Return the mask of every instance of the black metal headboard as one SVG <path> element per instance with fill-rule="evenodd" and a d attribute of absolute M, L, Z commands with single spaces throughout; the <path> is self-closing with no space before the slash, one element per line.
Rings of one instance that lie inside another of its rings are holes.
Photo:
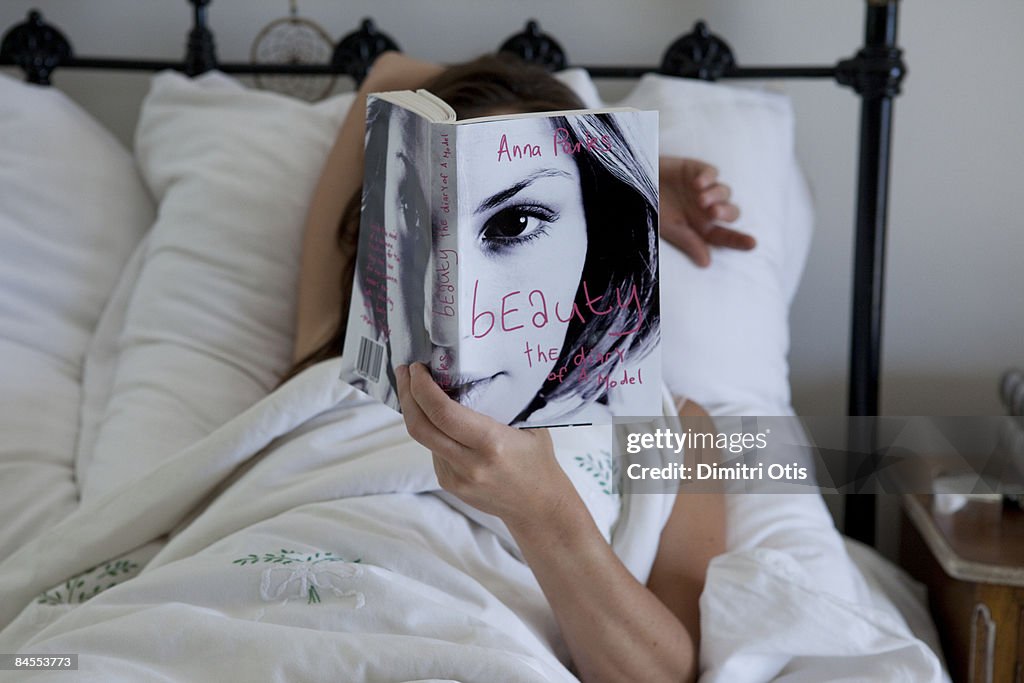
<path fill-rule="evenodd" d="M 897 38 L 899 0 L 866 0 L 864 46 L 853 56 L 825 66 L 788 66 L 742 67 L 736 64 L 731 48 L 701 22 L 666 48 L 659 66 L 583 66 L 596 78 L 634 78 L 650 72 L 708 80 L 755 78 L 825 78 L 851 88 L 861 99 L 861 106 L 849 379 L 848 414 L 852 416 L 878 415 L 885 250 L 893 106 L 906 70 Z M 211 0 L 189 0 L 193 10 L 193 24 L 189 33 L 185 57 L 180 61 L 144 60 L 78 57 L 62 32 L 44 21 L 39 11 L 30 11 L 26 21 L 8 30 L 0 43 L 0 64 L 21 67 L 30 83 L 49 84 L 54 69 L 79 68 L 152 71 L 172 69 L 195 75 L 214 69 L 233 74 L 346 74 L 360 83 L 377 55 L 400 47 L 368 19 L 336 43 L 329 65 L 262 64 L 219 62 L 207 15 Z M 571 65 L 557 40 L 542 32 L 536 21 L 528 21 L 524 30 L 510 37 L 499 47 L 553 70 Z M 846 496 L 844 532 L 871 545 L 875 535 L 875 502 L 873 494 Z M 852 427 L 848 442 L 852 468 L 858 470 L 875 457 L 875 434 Z M 848 480 L 856 482 L 859 478 L 854 470 Z"/>

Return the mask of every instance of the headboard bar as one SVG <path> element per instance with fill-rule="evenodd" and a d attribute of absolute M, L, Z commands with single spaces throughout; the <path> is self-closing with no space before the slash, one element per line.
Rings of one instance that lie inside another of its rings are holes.
<path fill-rule="evenodd" d="M 35 10 L 30 11 L 26 21 L 11 28 L 0 42 L 0 65 L 16 65 L 26 73 L 26 81 L 48 85 L 54 69 L 101 69 L 139 71 L 177 70 L 193 76 L 214 69 L 233 74 L 349 75 L 358 83 L 363 79 L 377 56 L 386 50 L 401 50 L 392 36 L 378 30 L 371 19 L 364 19 L 359 29 L 345 35 L 337 42 L 330 64 L 276 64 L 244 62 L 219 62 L 216 56 L 215 40 L 208 23 L 208 8 L 211 0 L 188 0 L 194 3 L 194 23 L 188 34 L 185 58 L 181 61 L 75 56 L 64 34 Z M 538 22 L 529 20 L 524 30 L 512 35 L 501 44 L 499 51 L 506 50 L 553 70 L 574 66 L 586 69 L 593 77 L 631 79 L 650 73 L 702 79 L 838 78 L 841 66 L 776 66 L 736 67 L 729 45 L 708 30 L 704 22 L 698 22 L 692 32 L 683 35 L 671 44 L 658 66 L 573 65 L 557 40 L 540 30 Z"/>

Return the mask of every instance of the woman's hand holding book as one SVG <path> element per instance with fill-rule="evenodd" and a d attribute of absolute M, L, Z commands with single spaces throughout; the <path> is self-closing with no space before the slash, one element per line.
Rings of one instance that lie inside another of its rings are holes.
<path fill-rule="evenodd" d="M 511 530 L 548 523 L 566 507 L 583 506 L 573 485 L 556 460 L 551 438 L 547 429 L 520 430 L 501 423 L 449 398 L 434 380 L 428 368 L 420 363 L 399 367 L 396 372 L 402 411 L 409 434 L 432 452 L 439 485 L 473 507 L 502 519 Z"/>

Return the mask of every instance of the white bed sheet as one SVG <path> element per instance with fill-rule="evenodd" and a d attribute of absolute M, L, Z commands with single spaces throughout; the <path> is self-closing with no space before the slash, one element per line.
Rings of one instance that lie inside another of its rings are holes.
<path fill-rule="evenodd" d="M 409 439 L 398 415 L 337 381 L 337 361 L 317 365 L 206 438 L 163 462 L 158 469 L 90 502 L 0 563 L 5 599 L 0 607 L 0 652 L 79 653 L 81 671 L 108 680 L 266 678 L 269 672 L 292 679 L 317 680 L 328 674 L 348 680 L 568 681 L 567 653 L 539 587 L 499 524 L 476 524 L 432 493 L 438 489 L 429 453 Z M 706 681 L 811 681 L 824 670 L 844 670 L 850 680 L 910 680 L 942 681 L 937 660 L 882 597 L 849 601 L 819 583 L 805 562 L 779 548 L 735 549 L 714 561 L 702 601 L 703 655 Z M 629 497 L 624 518 L 640 522 L 615 528 L 612 544 L 641 581 L 647 573 L 672 497 L 650 495 Z M 229 651 L 252 653 L 228 663 L 213 653 Z"/>

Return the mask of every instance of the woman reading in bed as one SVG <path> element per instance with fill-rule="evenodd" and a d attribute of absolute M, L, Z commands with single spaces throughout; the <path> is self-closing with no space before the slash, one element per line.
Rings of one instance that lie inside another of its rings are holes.
<path fill-rule="evenodd" d="M 557 461 L 549 430 L 519 430 L 479 413 L 443 392 L 422 363 L 398 368 L 399 396 L 409 434 L 432 452 L 439 485 L 461 501 L 504 522 L 551 605 L 577 671 L 583 680 L 691 680 L 696 675 L 699 634 L 698 602 L 709 560 L 724 550 L 724 513 L 719 495 L 679 495 L 664 528 L 647 584 L 640 584 L 616 557 L 574 484 Z M 366 93 L 424 87 L 448 102 L 462 118 L 492 114 L 581 108 L 572 92 L 542 71 L 508 59 L 486 58 L 446 70 L 389 52 L 377 61 L 342 127 L 318 187 L 307 224 L 300 282 L 295 371 L 340 353 L 352 287 L 362 179 Z M 709 245 L 751 249 L 753 239 L 717 224 L 739 216 L 725 185 L 718 183 L 712 166 L 691 160 L 661 159 L 661 234 L 702 266 L 709 261 Z M 590 227 L 583 218 L 578 162 L 568 161 L 557 186 L 546 190 L 559 205 L 557 239 L 586 242 Z M 489 227 L 498 249 L 525 248 L 524 232 L 539 232 L 544 216 L 524 215 L 511 223 Z M 549 265 L 552 286 L 575 291 L 585 262 Z M 531 404 L 545 377 L 538 375 L 535 388 L 523 396 L 496 395 L 483 398 L 509 401 L 509 424 Z M 691 403 L 679 403 L 680 415 L 699 415 L 703 411 Z"/>

